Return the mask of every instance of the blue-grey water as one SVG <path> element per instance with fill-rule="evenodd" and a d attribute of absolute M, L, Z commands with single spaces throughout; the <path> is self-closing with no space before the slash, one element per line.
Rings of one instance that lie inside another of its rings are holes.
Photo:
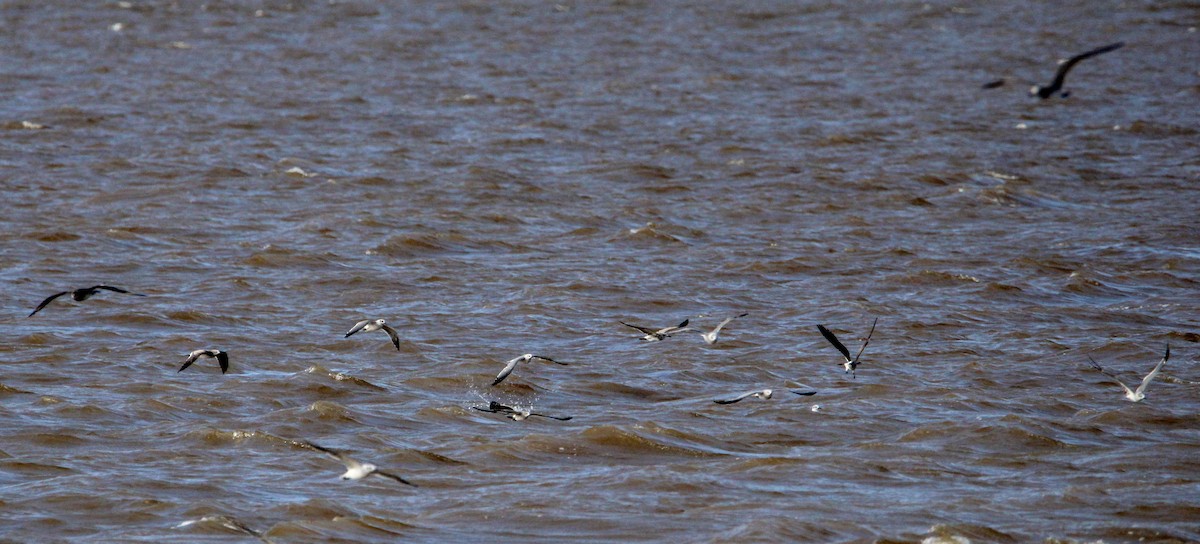
<path fill-rule="evenodd" d="M 1200 542 L 1200 295 L 1200 11 L 1193 2 L 658 2 L 134 1 L 128 2 L 0 1 L 0 278 L 5 286 L 0 323 L 0 542 L 236 542 L 254 539 L 206 517 L 230 515 L 272 542 Z M 342 451 L 411 479 L 416 489 L 379 478 L 342 482 L 339 462 L 295 445 L 299 439 Z M 1119 40 L 1124 48 L 1080 63 L 1067 80 L 1070 98 L 1030 99 L 1027 86 L 1051 80 L 1058 59 Z M 661 328 L 688 318 L 701 329 L 744 311 L 711 347 L 692 331 L 651 344 L 618 321 Z M 1088 356 L 1133 385 L 1160 359 L 1168 343 L 1172 357 L 1138 404 L 1088 364 Z M 815 326 L 824 323 L 855 351 L 876 317 L 879 324 L 853 378 Z M 32 318 L 26 315 L 51 293 L 100 283 L 148 295 L 103 292 L 79 304 L 61 297 Z M 574 419 L 514 421 L 473 409 L 493 400 Z M 398 351 L 381 331 L 342 337 L 356 321 L 384 317 L 403 338 Z M 233 368 L 224 376 L 210 358 L 177 373 L 188 351 L 227 349 Z M 489 386 L 505 360 L 530 352 L 568 363 L 525 362 L 501 385 Z M 711 401 L 762 387 L 776 395 L 724 406 Z"/>

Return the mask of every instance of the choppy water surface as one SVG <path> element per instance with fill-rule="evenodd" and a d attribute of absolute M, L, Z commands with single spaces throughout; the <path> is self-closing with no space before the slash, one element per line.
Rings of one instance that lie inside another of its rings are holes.
<path fill-rule="evenodd" d="M 275 542 L 508 541 L 1200 541 L 1200 407 L 1197 362 L 1200 42 L 1196 5 L 1188 2 L 947 3 L 759 2 L 697 6 L 682 2 L 135 2 L 3 2 L 0 150 L 3 330 L 0 384 L 0 539 L 7 541 L 240 541 L 247 538 L 215 522 L 176 525 L 210 514 L 232 515 Z M 419 484 L 414 490 L 380 478 L 343 483 L 339 463 L 292 445 L 302 438 L 373 461 Z M 1126 48 L 1082 63 L 1068 80 L 1070 99 L 1030 100 L 1026 83 L 1049 81 L 1058 58 L 1118 40 Z M 742 311 L 715 346 L 688 334 L 649 344 L 617 321 L 664 326 L 689 318 L 701 327 Z M 1153 366 L 1169 342 L 1173 358 L 1138 405 L 1085 363 L 1089 354 L 1132 384 Z M 825 323 L 854 348 L 877 316 L 880 322 L 855 379 L 814 327 Z M 148 297 L 107 293 L 24 317 L 47 294 L 98 283 L 123 286 Z M 471 409 L 493 399 L 575 419 L 513 421 Z M 386 317 L 405 340 L 397 352 L 382 333 L 342 334 L 363 317 Z M 176 373 L 188 350 L 228 349 L 234 367 L 223 377 L 210 359 Z M 505 360 L 529 351 L 570 363 L 529 362 L 496 388 L 489 385 Z M 721 406 L 711 400 L 767 386 L 776 397 Z M 820 391 L 803 399 L 785 391 L 805 384 Z M 1010 84 L 990 92 L 978 86 L 1001 76 Z"/>

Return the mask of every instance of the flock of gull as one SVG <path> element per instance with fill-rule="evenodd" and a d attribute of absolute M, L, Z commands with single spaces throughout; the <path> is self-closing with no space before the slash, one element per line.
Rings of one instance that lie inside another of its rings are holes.
<path fill-rule="evenodd" d="M 406 485 L 417 486 L 396 474 L 381 470 L 374 464 L 360 462 L 339 451 L 302 440 L 288 440 L 295 446 L 324 454 L 342 463 L 347 471 L 341 476 L 343 480 L 359 480 L 372 475 L 387 478 Z M 698 332 L 703 341 L 710 345 L 716 343 L 722 330 L 735 320 L 749 314 L 742 313 L 722 320 L 713 330 L 705 331 L 692 328 L 687 318 L 677 325 L 658 328 L 645 327 L 618 321 L 623 325 L 637 330 L 642 334 L 641 339 L 650 342 L 662 341 L 683 333 Z M 833 332 L 822 324 L 817 325 L 818 332 L 842 355 L 844 372 L 856 380 L 856 371 L 861 363 L 861 356 L 870 342 L 878 323 L 876 317 L 857 352 L 852 357 L 850 351 Z M 1170 357 L 1169 344 L 1163 357 L 1143 379 L 1137 389 L 1131 389 L 1089 356 L 1090 366 L 1113 380 L 1123 389 L 1125 398 L 1132 402 L 1142 402 L 1149 384 L 1162 369 Z M 117 287 L 102 284 L 90 287 L 60 292 L 46 298 L 29 314 L 30 318 L 60 297 L 69 294 L 74 301 L 84 301 L 103 290 L 137 296 L 146 296 Z M 530 410 L 491 401 L 487 407 L 471 406 L 476 410 L 503 415 L 516 421 L 537 417 L 563 421 L 571 420 L 573 416 L 557 416 L 537 413 Z M 395 348 L 400 350 L 400 339 L 396 330 L 386 324 L 386 320 L 381 318 L 360 320 L 345 335 L 346 339 L 359 332 L 385 331 Z M 215 359 L 223 375 L 230 369 L 229 352 L 218 349 L 198 349 L 188 354 L 178 372 L 182 372 L 202 357 Z M 490 385 L 497 386 L 511 375 L 519 364 L 536 359 L 560 365 L 569 365 L 546 356 L 528 353 L 508 360 Z M 717 399 L 712 402 L 723 405 L 737 403 L 748 398 L 771 399 L 774 393 L 774 389 L 760 389 L 746 392 L 727 399 Z M 817 394 L 816 390 L 790 390 L 798 396 L 811 396 Z M 821 406 L 813 404 L 812 411 L 818 411 Z"/>
<path fill-rule="evenodd" d="M 413 487 L 417 485 L 394 473 L 381 469 L 374 464 L 359 461 L 342 452 L 302 440 L 287 440 L 294 446 L 320 453 L 343 464 L 346 470 L 340 477 L 344 480 L 360 480 L 372 475 Z M 710 331 L 701 331 L 690 327 L 688 318 L 677 325 L 659 328 L 645 327 L 618 321 L 623 325 L 639 331 L 645 341 L 658 342 L 686 332 L 698 332 L 704 342 L 711 345 L 717 342 L 722 331 L 735 320 L 749 314 L 742 313 L 725 319 Z M 1066 98 L 1070 93 L 1063 90 L 1067 73 L 1083 60 L 1121 48 L 1125 43 L 1118 42 L 1081 53 L 1061 62 L 1051 83 L 1045 86 L 1034 85 L 1029 91 L 1031 95 L 1045 100 L 1057 94 Z M 844 372 L 855 378 L 863 354 L 873 335 L 878 321 L 876 317 L 857 352 L 853 355 L 831 330 L 820 324 L 816 326 L 821 335 L 842 355 Z M 1132 389 L 1089 356 L 1090 366 L 1108 377 L 1122 388 L 1127 401 L 1138 402 L 1144 400 L 1147 387 L 1169 360 L 1170 351 L 1169 344 L 1163 357 L 1143 379 L 1136 389 Z M 103 291 L 107 291 L 135 296 L 147 296 L 117 287 L 104 284 L 56 293 L 46 298 L 28 315 L 33 316 L 64 295 L 78 302 L 85 301 Z M 572 416 L 556 416 L 491 401 L 486 407 L 472 406 L 475 410 L 502 415 L 516 421 L 537 417 L 561 421 L 571 420 Z M 345 335 L 346 339 L 360 332 L 384 331 L 396 349 L 400 350 L 400 335 L 381 318 L 360 320 Z M 189 353 L 178 371 L 184 371 L 203 357 L 215 359 L 223 375 L 230 369 L 230 359 L 228 351 L 216 349 L 198 349 Z M 560 365 L 568 364 L 543 355 L 527 353 L 507 361 L 491 383 L 494 387 L 510 376 L 520 364 L 536 359 Z M 267 541 L 263 534 L 228 516 L 214 515 L 181 523 L 179 527 L 205 521 L 218 523 L 226 527 Z M 750 398 L 771 399 L 774 394 L 773 388 L 749 391 L 729 398 L 712 401 L 722 405 L 737 403 Z M 984 89 L 998 88 L 1006 84 L 1005 78 L 983 84 Z M 797 396 L 810 396 L 817 394 L 816 390 L 790 390 Z M 813 411 L 819 410 L 820 405 L 813 405 Z"/>

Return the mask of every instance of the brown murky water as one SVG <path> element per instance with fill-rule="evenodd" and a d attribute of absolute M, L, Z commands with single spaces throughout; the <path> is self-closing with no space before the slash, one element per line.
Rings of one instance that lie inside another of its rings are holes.
<path fill-rule="evenodd" d="M 231 515 L 275 542 L 460 541 L 1168 542 L 1200 540 L 1200 375 L 1197 371 L 1200 171 L 1200 11 L 1189 2 L 932 3 L 762 2 L 695 5 L 681 2 L 88 2 L 2 2 L 0 173 L 4 342 L 0 343 L 0 541 L 239 541 L 249 538 L 201 516 Z M 413 489 L 382 479 L 341 482 L 339 463 L 288 443 L 301 438 L 374 462 L 419 484 Z M 1116 40 L 1126 47 L 1080 64 L 1067 82 L 1071 98 L 1038 101 L 1025 95 L 1028 82 L 1048 82 L 1059 58 Z M 617 321 L 664 326 L 689 318 L 703 328 L 742 311 L 715 346 L 690 333 L 649 344 Z M 1138 405 L 1086 363 L 1089 354 L 1132 384 L 1153 366 L 1169 342 L 1173 357 Z M 825 323 L 854 348 L 877 316 L 880 322 L 854 379 L 814 326 Z M 57 301 L 32 318 L 24 317 L 48 294 L 101 283 L 126 287 L 147 298 L 105 292 L 83 303 Z M 514 421 L 474 410 L 492 399 L 575 419 Z M 211 347 L 229 350 L 233 369 L 223 376 L 210 359 L 177 373 L 187 351 Z M 381 332 L 342 335 L 364 317 L 386 317 L 404 339 L 398 352 Z M 491 388 L 503 361 L 530 351 L 570 365 L 531 361 Z M 776 396 L 722 406 L 711 400 L 769 387 Z M 1001 76 L 1010 83 L 990 92 L 978 86 Z M 820 391 L 810 398 L 786 392 L 805 385 Z"/>

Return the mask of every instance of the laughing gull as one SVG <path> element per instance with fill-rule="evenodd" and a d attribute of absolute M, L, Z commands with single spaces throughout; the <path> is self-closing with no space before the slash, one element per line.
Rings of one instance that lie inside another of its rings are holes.
<path fill-rule="evenodd" d="M 771 398 L 773 394 L 773 389 L 765 389 L 763 390 L 749 391 L 731 399 L 722 399 L 714 400 L 715 403 L 720 404 L 730 404 L 739 402 L 747 398 L 752 397 L 758 398 L 766 400 Z"/>
<path fill-rule="evenodd" d="M 852 377 L 856 378 L 856 367 L 860 364 L 859 360 L 863 352 L 868 345 L 878 320 L 878 318 L 876 318 L 867 337 L 865 339 L 858 353 L 851 359 L 849 351 L 837 338 L 834 334 L 822 325 L 818 324 L 818 328 L 821 333 L 843 356 L 845 360 L 843 364 L 846 373 L 851 373 Z"/>
<path fill-rule="evenodd" d="M 742 314 L 732 317 L 727 318 L 720 323 L 716 328 L 709 332 L 700 334 L 705 342 L 710 345 L 715 344 L 722 329 L 732 321 L 737 318 L 746 316 L 749 313 L 742 313 Z"/>
<path fill-rule="evenodd" d="M 1044 87 L 1035 85 L 1031 88 L 1029 94 L 1032 96 L 1037 96 L 1042 99 L 1047 99 L 1062 89 L 1066 75 L 1076 64 L 1085 59 L 1118 49 L 1125 44 L 1122 42 L 1117 42 L 1073 56 L 1060 64 L 1053 81 L 1050 85 Z M 1060 95 L 1065 98 L 1069 95 L 1069 91 L 1065 91 Z"/>
<path fill-rule="evenodd" d="M 1169 345 L 1168 343 L 1164 356 L 1148 374 L 1143 379 L 1141 383 L 1136 390 L 1132 390 L 1122 382 L 1112 373 L 1105 370 L 1089 355 L 1089 359 L 1092 367 L 1109 377 L 1124 389 L 1126 399 L 1132 402 L 1139 402 L 1145 398 L 1145 391 L 1148 385 L 1164 366 L 1168 360 L 1170 355 Z"/>
<path fill-rule="evenodd" d="M 234 531 L 250 536 L 252 536 L 267 544 L 273 543 L 261 532 L 251 528 L 239 520 L 230 516 L 217 514 L 215 515 L 210 514 L 197 519 L 185 521 L 176 526 L 176 528 L 181 528 L 200 523 L 212 522 Z"/>
<path fill-rule="evenodd" d="M 686 319 L 678 325 L 655 330 L 639 326 L 633 325 L 620 321 L 621 324 L 638 330 L 645 334 L 642 338 L 647 341 L 660 341 L 677 333 L 691 330 L 687 328 L 690 319 Z"/>
<path fill-rule="evenodd" d="M 202 349 L 193 351 L 190 353 L 178 372 L 181 372 L 190 366 L 202 356 L 212 357 L 216 358 L 221 370 L 222 374 L 226 373 L 229 367 L 228 353 L 224 351 L 212 349 Z"/>
<path fill-rule="evenodd" d="M 419 487 L 414 484 L 395 474 L 379 470 L 376 465 L 368 463 L 362 463 L 338 451 L 323 447 L 309 442 L 297 441 L 296 443 L 302 447 L 323 453 L 330 457 L 343 463 L 347 469 L 345 473 L 341 475 L 341 480 L 359 480 L 372 475 L 388 478 L 410 486 Z"/>
<path fill-rule="evenodd" d="M 486 412 L 506 414 L 507 417 L 516 421 L 521 421 L 534 416 L 541 417 L 563 421 L 572 420 L 573 416 L 560 417 L 537 413 L 527 410 L 523 410 L 494 401 L 492 400 L 487 408 L 472 406 L 473 409 Z"/>
<path fill-rule="evenodd" d="M 523 355 L 510 360 L 506 364 L 494 380 L 491 385 L 494 386 L 505 380 L 514 370 L 518 363 L 530 361 L 532 359 L 539 359 L 565 366 L 570 366 L 566 363 L 560 362 L 550 358 L 527 353 Z"/>
<path fill-rule="evenodd" d="M 64 291 L 50 296 L 43 300 L 27 317 L 31 317 L 56 299 L 64 295 L 70 294 L 73 300 L 78 301 L 84 301 L 98 293 L 99 290 L 105 290 L 137 296 L 147 296 L 139 293 L 133 293 L 124 289 L 112 286 L 104 285 L 96 285 L 91 287 L 76 289 L 72 291 Z"/>
<path fill-rule="evenodd" d="M 367 332 L 371 332 L 382 329 L 388 334 L 397 350 L 400 350 L 400 340 L 396 331 L 387 325 L 385 319 L 381 319 L 359 321 L 350 331 L 345 334 L 346 338 L 360 331 Z"/>

